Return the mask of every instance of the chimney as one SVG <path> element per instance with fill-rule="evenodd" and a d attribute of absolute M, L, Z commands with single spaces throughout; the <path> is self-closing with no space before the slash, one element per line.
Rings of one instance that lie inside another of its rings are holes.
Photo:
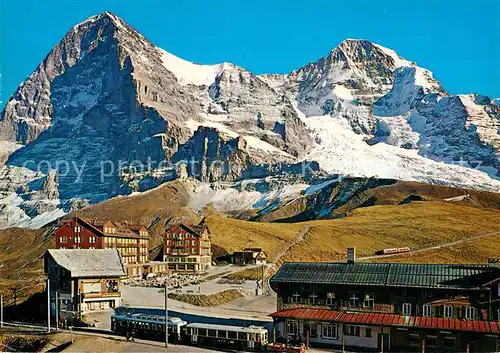
<path fill-rule="evenodd" d="M 348 264 L 352 264 L 355 263 L 355 247 L 347 247 L 347 262 Z"/>

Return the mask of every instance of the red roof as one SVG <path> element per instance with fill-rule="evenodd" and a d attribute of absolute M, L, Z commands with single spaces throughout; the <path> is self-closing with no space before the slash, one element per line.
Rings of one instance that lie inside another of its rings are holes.
<path fill-rule="evenodd" d="M 407 316 L 385 313 L 359 312 L 344 312 L 322 309 L 296 308 L 276 312 L 270 315 L 271 317 L 305 319 L 332 321 L 342 323 L 384 326 L 410 327 L 431 329 L 450 330 L 490 333 L 500 334 L 500 322 L 475 320 L 466 320 L 412 316 Z"/>
<path fill-rule="evenodd" d="M 317 320 L 321 320 L 334 321 L 335 319 L 340 313 L 339 311 L 336 311 L 324 309 L 314 309 L 302 308 L 293 309 L 285 310 L 277 312 L 269 315 L 273 317 L 291 318 L 312 319 Z"/>

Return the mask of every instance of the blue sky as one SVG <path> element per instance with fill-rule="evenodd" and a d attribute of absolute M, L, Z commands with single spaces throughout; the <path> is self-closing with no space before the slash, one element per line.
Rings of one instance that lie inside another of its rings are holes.
<path fill-rule="evenodd" d="M 42 0 L 0 0 L 0 67 L 2 75 L 0 100 L 6 101 L 19 85 L 36 67 L 72 26 L 92 15 L 108 10 L 120 16 L 158 46 L 185 59 L 201 63 L 232 62 L 256 73 L 287 73 L 327 54 L 329 50 L 346 38 L 364 38 L 394 49 L 403 57 L 431 70 L 450 93 L 478 92 L 493 97 L 500 97 L 500 0 L 467 1 L 455 0 L 388 1 L 384 0 L 349 1 L 333 0 L 254 0 L 250 1 L 236 0 L 162 0 L 135 1 L 113 0 L 64 1 Z"/>

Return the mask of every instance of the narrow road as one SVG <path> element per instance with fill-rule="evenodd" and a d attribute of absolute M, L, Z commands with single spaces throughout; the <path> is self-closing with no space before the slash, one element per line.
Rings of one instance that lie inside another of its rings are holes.
<path fill-rule="evenodd" d="M 489 233 L 484 234 L 476 235 L 450 242 L 428 247 L 412 250 L 408 251 L 410 252 L 392 254 L 382 255 L 377 255 L 361 257 L 357 258 L 359 260 L 368 260 L 377 258 L 378 259 L 382 258 L 386 258 L 411 254 L 419 253 L 431 250 L 435 250 L 463 243 L 470 241 L 479 239 L 487 237 L 494 235 L 500 235 L 500 231 Z"/>

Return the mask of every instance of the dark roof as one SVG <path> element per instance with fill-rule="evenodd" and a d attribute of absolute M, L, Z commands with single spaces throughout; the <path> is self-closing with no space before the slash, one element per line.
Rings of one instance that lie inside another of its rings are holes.
<path fill-rule="evenodd" d="M 365 263 L 356 263 L 352 264 L 340 263 L 296 263 L 286 262 L 280 268 L 276 274 L 271 279 L 271 283 L 278 283 L 282 282 L 291 283 L 306 283 L 329 284 L 373 285 L 379 285 L 385 282 L 389 264 Z"/>
<path fill-rule="evenodd" d="M 382 286 L 395 287 L 459 289 L 479 289 L 493 279 L 500 277 L 500 269 L 490 267 L 486 265 L 443 265 L 421 264 L 377 263 L 294 263 L 288 262 L 283 264 L 276 274 L 270 280 L 271 284 L 276 283 L 332 284 Z"/>
<path fill-rule="evenodd" d="M 184 223 L 180 223 L 172 226 L 166 230 L 166 232 L 170 232 L 173 228 L 178 227 L 182 227 L 184 228 L 193 234 L 195 234 L 201 237 L 203 233 L 206 229 L 208 232 L 208 227 L 204 224 L 196 225 L 192 225 Z"/>
<path fill-rule="evenodd" d="M 298 308 L 279 311 L 269 315 L 275 318 L 283 318 L 331 321 L 341 323 L 356 324 L 393 326 L 400 327 L 411 327 L 433 329 L 463 331 L 481 332 L 486 333 L 500 333 L 500 322 L 493 322 L 477 320 L 466 320 L 409 316 L 385 313 L 359 312 L 348 312 L 323 309 Z"/>
<path fill-rule="evenodd" d="M 134 225 L 130 226 L 126 224 L 124 224 L 109 220 L 88 220 L 80 217 L 76 217 L 77 223 L 91 230 L 96 234 L 116 237 L 137 238 L 141 238 L 145 239 L 149 238 L 149 235 L 144 236 L 139 234 L 140 229 L 146 226 Z M 116 233 L 108 233 L 104 232 L 104 224 L 110 224 L 116 229 Z M 71 218 L 63 221 L 63 225 L 64 224 L 71 222 L 75 220 L 75 218 Z"/>

